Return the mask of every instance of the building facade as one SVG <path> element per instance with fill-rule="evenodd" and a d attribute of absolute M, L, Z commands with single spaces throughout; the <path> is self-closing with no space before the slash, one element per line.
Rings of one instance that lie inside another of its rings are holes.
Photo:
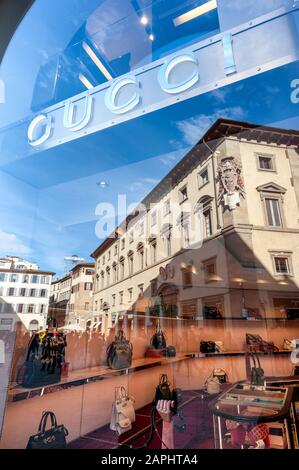
<path fill-rule="evenodd" d="M 94 263 L 86 262 L 77 264 L 74 268 L 70 270 L 70 288 L 69 303 L 66 315 L 66 324 L 71 325 L 79 325 L 84 328 L 90 326 L 98 320 L 94 318 L 92 310 L 93 306 L 93 289 L 94 267 Z"/>
<path fill-rule="evenodd" d="M 70 273 L 58 279 L 54 280 L 51 284 L 51 288 L 49 308 L 49 320 L 55 321 L 57 326 L 61 326 L 65 324 L 65 320 L 68 313 L 69 303 L 70 298 L 71 294 L 71 285 L 72 277 Z"/>
<path fill-rule="evenodd" d="M 248 313 L 270 317 L 284 316 L 287 310 L 299 309 L 299 247 L 298 243 L 299 227 L 298 215 L 299 189 L 298 149 L 299 135 L 297 131 L 257 126 L 241 122 L 219 119 L 204 136 L 153 190 L 144 199 L 141 206 L 92 253 L 96 263 L 93 310 L 106 318 L 108 328 L 112 326 L 114 318 L 125 313 L 173 316 L 199 318 L 209 309 L 215 309 L 225 317 L 239 317 Z"/>
<path fill-rule="evenodd" d="M 17 314 L 18 320 L 22 321 L 27 329 L 37 330 L 45 326 L 47 317 L 50 293 L 50 289 L 52 277 L 55 273 L 48 271 L 42 270 L 35 264 L 14 256 L 7 256 L 0 259 L 0 306 L 1 320 L 5 322 L 5 314 Z"/>

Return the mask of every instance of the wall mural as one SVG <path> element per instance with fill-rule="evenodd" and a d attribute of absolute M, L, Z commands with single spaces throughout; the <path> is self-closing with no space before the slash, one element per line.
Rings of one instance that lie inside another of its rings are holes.
<path fill-rule="evenodd" d="M 226 156 L 220 159 L 220 163 L 217 170 L 218 174 L 219 189 L 218 200 L 218 204 L 222 203 L 224 207 L 228 207 L 230 211 L 234 209 L 240 204 L 240 196 L 245 197 L 244 183 L 242 178 L 241 173 L 242 166 L 240 161 L 236 158 L 232 156 Z"/>

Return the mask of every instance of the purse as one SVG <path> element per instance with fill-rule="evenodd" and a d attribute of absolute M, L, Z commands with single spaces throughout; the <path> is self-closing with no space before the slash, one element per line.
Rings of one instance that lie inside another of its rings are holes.
<path fill-rule="evenodd" d="M 136 421 L 134 405 L 135 399 L 127 394 L 125 387 L 115 387 L 115 399 L 112 405 L 112 411 L 110 425 L 110 429 L 117 432 L 120 435 L 132 429 L 132 423 Z"/>
<path fill-rule="evenodd" d="M 150 347 L 154 349 L 165 349 L 166 347 L 166 341 L 165 336 L 162 330 L 161 330 L 159 322 L 158 323 L 156 327 L 156 331 L 154 335 L 152 337 L 150 343 Z"/>
<path fill-rule="evenodd" d="M 214 353 L 219 351 L 215 342 L 213 341 L 200 341 L 200 352 L 205 353 Z"/>
<path fill-rule="evenodd" d="M 206 380 L 205 385 L 206 389 L 208 394 L 212 394 L 211 395 L 220 393 L 220 382 L 218 378 L 216 377 L 211 376 Z"/>
<path fill-rule="evenodd" d="M 229 382 L 228 381 L 228 376 L 225 370 L 221 368 L 215 368 L 212 373 L 212 376 L 217 378 L 220 384 Z"/>
<path fill-rule="evenodd" d="M 253 367 L 251 367 L 251 384 L 254 385 L 263 385 L 264 383 L 264 371 L 261 366 L 259 358 L 257 353 L 256 350 L 254 350 L 250 352 L 251 357 L 253 361 Z"/>
<path fill-rule="evenodd" d="M 271 353 L 269 352 L 279 351 L 278 347 L 276 347 L 272 341 L 270 342 L 263 340 L 261 336 L 256 334 L 252 334 L 246 333 L 246 343 L 249 347 L 250 349 L 254 349 L 262 352 L 266 352 Z"/>
<path fill-rule="evenodd" d="M 160 377 L 159 383 L 157 387 L 156 388 L 155 401 L 162 400 L 172 400 L 172 393 L 170 388 L 170 384 L 168 380 L 168 378 L 166 374 L 162 374 Z"/>
<path fill-rule="evenodd" d="M 66 442 L 66 436 L 68 435 L 68 431 L 64 425 L 57 425 L 56 417 L 54 413 L 50 411 L 44 411 L 39 425 L 37 434 L 30 436 L 26 449 L 62 449 L 67 447 Z M 47 429 L 48 418 L 52 419 L 51 420 L 51 427 Z"/>
<path fill-rule="evenodd" d="M 164 351 L 164 355 L 167 357 L 175 357 L 176 355 L 176 348 L 174 346 L 170 345 L 166 347 Z"/>
<path fill-rule="evenodd" d="M 219 310 L 215 307 L 209 307 L 205 306 L 203 309 L 203 317 L 206 319 L 217 319 L 222 318 L 222 316 Z"/>
<path fill-rule="evenodd" d="M 114 370 L 118 370 L 127 368 L 131 366 L 132 362 L 132 357 L 133 347 L 131 343 L 126 339 L 124 334 L 122 330 L 120 330 L 117 337 L 116 336 L 114 341 L 110 344 L 107 349 L 107 365 Z"/>

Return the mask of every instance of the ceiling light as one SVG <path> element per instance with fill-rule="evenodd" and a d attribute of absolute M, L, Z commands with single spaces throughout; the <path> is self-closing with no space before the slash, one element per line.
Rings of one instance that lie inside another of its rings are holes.
<path fill-rule="evenodd" d="M 145 15 L 143 15 L 140 20 L 141 24 L 146 25 L 147 25 L 149 20 L 148 19 Z"/>
<path fill-rule="evenodd" d="M 149 37 L 150 40 L 153 41 L 154 41 L 155 38 L 153 34 L 150 34 Z"/>
<path fill-rule="evenodd" d="M 79 73 L 79 80 L 85 85 L 87 89 L 92 89 L 93 87 L 93 86 L 89 80 L 81 73 Z"/>
<path fill-rule="evenodd" d="M 217 0 L 210 0 L 204 4 L 189 11 L 173 19 L 173 22 L 175 26 L 177 26 L 181 25 L 202 15 L 209 12 L 210 11 L 217 8 Z"/>
<path fill-rule="evenodd" d="M 83 42 L 82 45 L 83 48 L 87 54 L 88 54 L 91 59 L 100 70 L 103 74 L 107 80 L 112 80 L 113 78 L 112 76 L 104 65 L 99 58 L 91 48 L 86 42 Z"/>

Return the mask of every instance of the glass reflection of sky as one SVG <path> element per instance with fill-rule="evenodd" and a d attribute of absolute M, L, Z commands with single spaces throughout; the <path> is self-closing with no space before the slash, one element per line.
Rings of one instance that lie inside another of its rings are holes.
<path fill-rule="evenodd" d="M 286 66 L 130 121 L 123 124 L 52 149 L 26 157 L 22 156 L 17 133 L 11 149 L 2 141 L 0 160 L 0 214 L 0 255 L 15 254 L 37 261 L 43 267 L 62 273 L 64 255 L 74 253 L 87 258 L 100 242 L 95 235 L 96 216 L 95 209 L 100 201 L 116 203 L 117 194 L 126 194 L 129 203 L 140 201 L 202 135 L 215 120 L 220 117 L 299 129 L 298 106 L 290 102 L 290 81 L 299 74 L 297 63 Z M 172 19 L 186 9 L 206 2 L 170 0 L 158 1 L 138 0 L 139 10 L 135 0 L 79 0 L 54 0 L 48 3 L 47 19 L 52 28 L 47 29 L 46 21 L 36 22 L 36 17 L 45 18 L 45 12 L 38 0 L 31 11 L 33 18 L 17 31 L 15 41 L 19 48 L 10 46 L 0 72 L 6 78 L 7 100 L 0 108 L 0 122 L 16 121 L 32 111 L 32 103 L 37 107 L 84 90 L 77 73 L 85 73 L 94 84 L 101 83 L 105 78 L 83 52 L 82 40 L 95 46 L 100 53 L 101 59 L 111 74 L 116 76 L 166 54 L 216 31 L 219 26 L 215 9 L 206 16 L 185 24 L 182 34 L 173 25 Z M 150 41 L 148 36 L 152 30 L 146 29 L 138 20 L 145 11 L 154 28 L 155 41 Z M 284 0 L 267 1 L 267 8 L 280 6 Z M 63 20 L 63 28 L 57 17 L 58 4 Z M 106 181 L 110 184 L 105 188 L 98 187 L 98 181 Z M 248 8 L 253 14 L 253 0 L 247 0 Z M 122 6 L 116 11 L 110 8 L 112 4 Z M 225 0 L 225 5 L 233 5 L 235 0 Z M 58 65 L 65 68 L 58 75 Z M 219 0 L 217 4 L 224 4 L 224 0 Z"/>

